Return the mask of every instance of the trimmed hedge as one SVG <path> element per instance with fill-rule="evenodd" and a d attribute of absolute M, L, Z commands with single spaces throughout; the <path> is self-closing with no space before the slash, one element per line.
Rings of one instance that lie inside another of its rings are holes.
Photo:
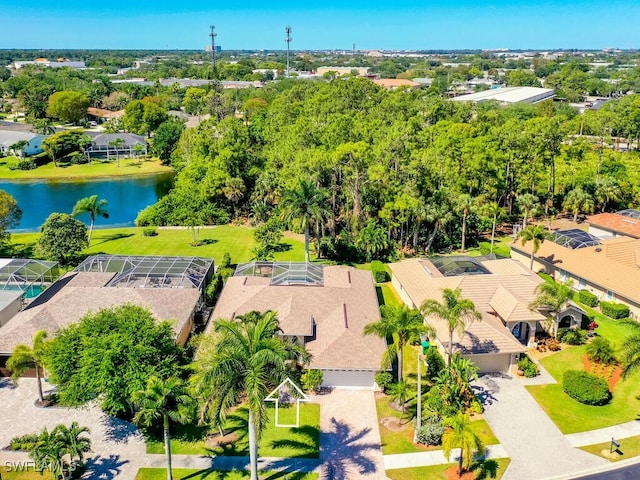
<path fill-rule="evenodd" d="M 384 392 L 393 382 L 393 377 L 391 373 L 387 372 L 379 372 L 375 374 L 375 382 Z"/>
<path fill-rule="evenodd" d="M 384 283 L 388 281 L 389 277 L 387 272 L 384 267 L 383 263 L 377 260 L 371 262 L 371 269 L 374 279 L 376 283 Z"/>
<path fill-rule="evenodd" d="M 606 404 L 610 401 L 611 397 L 607 382 L 602 378 L 584 371 L 570 370 L 563 375 L 563 389 L 566 394 L 577 401 L 584 404 L 597 406 Z"/>
<path fill-rule="evenodd" d="M 602 313 L 607 316 L 614 319 L 620 319 L 629 317 L 630 313 L 629 307 L 625 305 L 613 302 L 603 301 L 600 304 L 600 308 Z"/>
<path fill-rule="evenodd" d="M 583 289 L 578 292 L 578 298 L 579 302 L 590 307 L 595 307 L 598 305 L 599 301 L 597 296 L 589 291 Z"/>

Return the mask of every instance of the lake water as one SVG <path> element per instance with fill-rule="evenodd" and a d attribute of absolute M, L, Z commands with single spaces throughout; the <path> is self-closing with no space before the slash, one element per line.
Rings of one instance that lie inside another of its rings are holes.
<path fill-rule="evenodd" d="M 133 226 L 138 213 L 147 206 L 154 203 L 168 192 L 172 184 L 172 174 L 157 175 L 118 179 L 119 178 L 66 182 L 29 181 L 9 182 L 0 180 L 0 190 L 5 190 L 15 198 L 23 212 L 20 224 L 13 232 L 22 232 L 37 231 L 52 212 L 71 213 L 75 204 L 79 199 L 98 194 L 98 198 L 107 200 L 108 219 L 98 218 L 95 225 L 102 228 L 111 227 Z M 77 218 L 88 224 L 90 219 L 87 213 Z"/>

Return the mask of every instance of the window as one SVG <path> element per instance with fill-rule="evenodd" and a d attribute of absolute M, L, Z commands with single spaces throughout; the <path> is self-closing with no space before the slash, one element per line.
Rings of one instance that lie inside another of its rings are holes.
<path fill-rule="evenodd" d="M 609 291 L 607 291 L 606 295 L 606 299 L 608 300 L 612 300 L 614 299 L 614 295 L 613 292 Z"/>
<path fill-rule="evenodd" d="M 579 289 L 583 289 L 586 288 L 586 281 L 584 279 L 580 278 L 579 281 Z"/>
<path fill-rule="evenodd" d="M 566 281 L 568 277 L 568 275 L 566 271 L 561 269 L 559 273 L 559 277 L 561 281 Z"/>

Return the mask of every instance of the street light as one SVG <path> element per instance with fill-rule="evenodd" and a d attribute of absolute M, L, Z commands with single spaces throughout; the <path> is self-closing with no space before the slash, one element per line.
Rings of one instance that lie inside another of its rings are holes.
<path fill-rule="evenodd" d="M 417 443 L 417 438 L 418 432 L 421 428 L 421 420 L 422 414 L 421 401 L 422 391 L 421 387 L 422 373 L 422 362 L 424 362 L 424 366 L 428 368 L 428 364 L 424 356 L 419 353 L 418 355 L 417 378 L 417 410 L 416 427 L 414 433 L 414 443 Z"/>

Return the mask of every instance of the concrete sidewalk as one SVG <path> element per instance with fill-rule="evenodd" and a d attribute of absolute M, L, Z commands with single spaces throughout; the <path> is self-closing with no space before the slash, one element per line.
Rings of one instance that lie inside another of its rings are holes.
<path fill-rule="evenodd" d="M 385 470 L 422 467 L 443 464 L 454 463 L 458 461 L 460 453 L 460 449 L 453 449 L 450 459 L 447 459 L 442 450 L 437 450 L 402 454 L 384 455 L 384 466 Z M 487 447 L 485 458 L 490 459 L 505 458 L 509 456 L 501 445 L 491 445 Z"/>
<path fill-rule="evenodd" d="M 640 435 L 640 420 L 637 420 L 600 429 L 564 435 L 565 437 L 573 447 L 579 447 L 608 442 L 613 438 L 617 440 Z"/>

